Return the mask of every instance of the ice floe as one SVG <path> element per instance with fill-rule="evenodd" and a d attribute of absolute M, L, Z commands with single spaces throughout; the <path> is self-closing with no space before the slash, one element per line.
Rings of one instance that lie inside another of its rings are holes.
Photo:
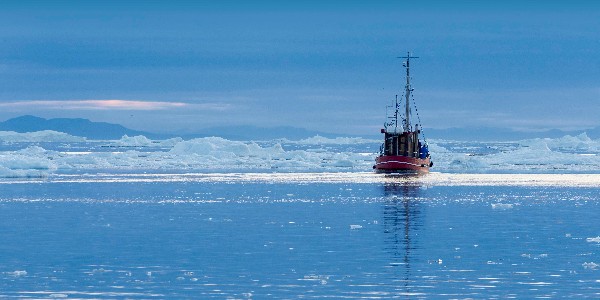
<path fill-rule="evenodd" d="M 492 209 L 500 210 L 504 210 L 511 209 L 513 208 L 513 204 L 497 203 L 491 203 Z"/>
<path fill-rule="evenodd" d="M 373 157 L 353 152 L 341 152 L 294 150 L 284 150 L 281 144 L 262 146 L 254 142 L 233 141 L 217 137 L 211 137 L 188 140 L 173 139 L 156 142 L 142 136 L 130 137 L 125 136 L 111 144 L 119 150 L 119 146 L 136 148 L 123 151 L 79 151 L 75 152 L 47 150 L 38 146 L 31 146 L 19 151 L 0 151 L 0 177 L 36 177 L 55 170 L 64 171 L 72 170 L 117 169 L 133 170 L 142 169 L 176 170 L 265 170 L 288 171 L 328 171 L 337 170 L 354 171 L 370 167 Z M 161 145 L 167 149 L 143 150 L 151 145 Z"/>
<path fill-rule="evenodd" d="M 463 147 L 455 147 L 451 150 L 437 144 L 451 144 L 451 142 L 438 140 L 431 143 L 429 148 L 435 164 L 440 171 L 449 172 L 481 173 L 498 172 L 528 173 L 549 172 L 600 172 L 600 141 L 590 139 L 585 133 L 578 136 L 567 136 L 556 139 L 531 139 L 508 143 L 501 143 L 500 146 L 486 147 L 495 151 L 487 151 L 473 152 L 468 145 L 460 145 Z"/>
<path fill-rule="evenodd" d="M 11 131 L 0 131 L 0 143 L 15 143 L 38 142 L 83 142 L 87 139 L 83 137 L 73 136 L 66 133 L 49 130 L 42 131 L 23 133 L 19 133 Z"/>
<path fill-rule="evenodd" d="M 129 147 L 172 147 L 178 143 L 183 141 L 183 139 L 179 137 L 163 140 L 152 140 L 142 135 L 135 136 L 131 137 L 125 134 L 122 138 L 111 143 L 112 146 Z"/>
<path fill-rule="evenodd" d="M 543 139 L 546 143 L 550 149 L 555 149 L 576 151 L 593 152 L 595 153 L 600 152 L 600 141 L 589 138 L 586 133 L 579 134 L 581 135 L 573 136 L 567 135 L 561 138 L 553 139 Z"/>
<path fill-rule="evenodd" d="M 378 143 L 379 140 L 366 139 L 359 137 L 344 137 L 328 138 L 317 135 L 316 136 L 303 139 L 297 141 L 284 139 L 282 141 L 292 144 L 311 145 L 323 145 L 327 144 L 344 145 L 357 144 L 374 143 Z"/>
<path fill-rule="evenodd" d="M 168 152 L 189 166 L 212 168 L 235 168 L 293 170 L 327 170 L 343 168 L 350 169 L 370 163 L 370 159 L 358 153 L 348 152 L 330 152 L 299 150 L 286 150 L 278 143 L 271 146 L 261 146 L 254 142 L 248 142 L 232 141 L 217 137 L 206 137 L 178 143 Z"/>
<path fill-rule="evenodd" d="M 593 262 L 585 262 L 581 265 L 585 268 L 583 269 L 597 269 L 599 265 Z"/>
<path fill-rule="evenodd" d="M 37 178 L 46 176 L 57 169 L 56 165 L 48 155 L 48 151 L 38 146 L 31 146 L 22 150 L 7 152 L 0 152 L 0 177 L 11 178 L 16 178 L 20 177 L 27 178 Z"/>
<path fill-rule="evenodd" d="M 9 272 L 4 272 L 4 274 L 14 277 L 22 277 L 27 275 L 28 274 L 27 271 L 23 270 L 15 270 L 17 271 Z"/>
<path fill-rule="evenodd" d="M 596 236 L 598 237 L 588 238 L 586 238 L 587 243 L 588 242 L 591 242 L 600 243 L 600 236 Z"/>
<path fill-rule="evenodd" d="M 24 146 L 18 150 L 0 151 L 0 177 L 43 177 L 56 172 L 67 172 L 85 170 L 170 170 L 193 171 L 263 171 L 286 172 L 371 172 L 379 141 L 359 138 L 326 138 L 318 136 L 298 141 L 291 141 L 283 139 L 258 142 L 229 140 L 219 137 L 210 137 L 185 140 L 178 138 L 163 140 L 153 140 L 143 136 L 125 136 L 115 141 L 92 141 L 58 132 L 45 131 L 27 134 L 0 132 L 0 141 L 25 142 L 31 145 L 15 144 L 6 148 Z M 433 140 L 429 143 L 434 165 L 431 171 L 449 173 L 521 173 L 525 174 L 540 173 L 600 173 L 600 141 L 591 139 L 586 134 L 577 136 L 567 136 L 557 139 L 534 139 L 512 142 L 485 143 L 481 142 L 464 142 Z M 66 149 L 52 146 L 52 142 L 68 145 Z M 77 150 L 68 149 L 69 143 L 77 144 Z"/>

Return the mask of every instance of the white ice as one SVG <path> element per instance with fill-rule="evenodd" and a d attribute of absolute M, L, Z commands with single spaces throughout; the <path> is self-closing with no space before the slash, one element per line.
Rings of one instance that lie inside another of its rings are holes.
<path fill-rule="evenodd" d="M 578 136 L 567 136 L 555 139 L 534 139 L 518 141 L 516 148 L 509 148 L 496 153 L 484 155 L 474 155 L 467 151 L 451 151 L 434 143 L 430 143 L 429 150 L 439 170 L 443 171 L 472 173 L 499 172 L 530 173 L 543 172 L 600 172 L 600 141 L 591 139 L 584 133 Z M 441 144 L 446 141 L 437 141 Z"/>
<path fill-rule="evenodd" d="M 0 132 L 1 141 L 10 143 L 18 141 L 32 143 L 19 150 L 0 151 L 0 177 L 40 177 L 72 170 L 173 170 L 189 172 L 218 170 L 223 171 L 247 171 L 304 172 L 372 172 L 372 166 L 377 153 L 361 152 L 357 150 L 343 150 L 345 145 L 353 145 L 352 149 L 368 145 L 368 149 L 378 149 L 379 141 L 356 138 L 342 138 L 330 139 L 318 136 L 298 141 L 279 140 L 263 143 L 233 141 L 217 137 L 211 137 L 186 140 L 179 138 L 164 140 L 152 140 L 142 136 L 124 136 L 118 140 L 107 142 L 119 151 L 108 152 L 95 150 L 91 145 L 89 151 L 69 152 L 45 149 L 36 144 L 40 142 L 72 142 L 92 144 L 96 142 L 58 132 L 43 131 L 25 134 Z M 591 139 L 586 134 L 577 136 L 567 136 L 556 139 L 534 139 L 515 142 L 513 146 L 492 153 L 473 155 L 464 142 L 451 151 L 439 145 L 452 145 L 452 141 L 432 140 L 429 147 L 434 163 L 433 172 L 455 173 L 600 173 L 600 141 Z M 303 145 L 303 150 L 285 149 L 288 144 Z M 335 149 L 320 147 L 324 144 L 341 145 Z"/>
<path fill-rule="evenodd" d="M 172 147 L 178 143 L 183 141 L 183 139 L 179 137 L 163 140 L 152 140 L 142 135 L 130 137 L 128 135 L 124 135 L 122 138 L 111 143 L 112 146 L 131 147 L 150 147 L 154 146 L 163 147 Z"/>
<path fill-rule="evenodd" d="M 358 144 L 373 143 L 378 143 L 379 140 L 366 139 L 359 137 L 344 137 L 328 138 L 317 135 L 316 136 L 304 139 L 303 139 L 297 141 L 284 139 L 283 141 L 287 143 L 293 144 L 310 145 L 323 145 L 327 144 L 344 145 Z"/>
<path fill-rule="evenodd" d="M 12 143 L 41 142 L 85 142 L 86 138 L 74 136 L 65 133 L 49 130 L 42 131 L 25 133 L 19 133 L 11 131 L 0 131 L 0 143 Z"/>
<path fill-rule="evenodd" d="M 588 238 L 586 240 L 587 242 L 591 242 L 600 243 L 600 236 L 596 236 L 598 237 Z"/>
<path fill-rule="evenodd" d="M 46 155 L 47 151 L 40 147 L 36 146 L 29 146 L 31 147 L 16 151 L 0 152 L 0 177 L 11 178 L 19 178 L 17 177 L 32 178 L 43 177 L 57 169 L 55 162 Z"/>

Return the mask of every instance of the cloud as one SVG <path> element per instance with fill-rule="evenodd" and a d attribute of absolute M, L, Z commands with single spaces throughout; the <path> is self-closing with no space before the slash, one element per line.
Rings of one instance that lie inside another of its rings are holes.
<path fill-rule="evenodd" d="M 187 107 L 191 104 L 180 102 L 143 101 L 133 100 L 26 100 L 24 101 L 17 101 L 0 103 L 0 107 L 4 108 L 23 109 L 31 109 L 62 110 L 140 110 L 145 111 L 162 110 Z M 206 107 L 210 109 L 210 105 Z"/>

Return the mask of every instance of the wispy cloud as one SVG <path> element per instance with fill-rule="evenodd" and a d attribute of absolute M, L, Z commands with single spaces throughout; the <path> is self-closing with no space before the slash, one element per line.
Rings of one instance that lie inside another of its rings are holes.
<path fill-rule="evenodd" d="M 182 102 L 141 101 L 137 100 L 27 100 L 23 101 L 17 101 L 0 103 L 0 107 L 18 109 L 37 109 L 60 110 L 143 110 L 147 111 L 154 110 L 163 110 L 190 106 L 190 104 Z"/>

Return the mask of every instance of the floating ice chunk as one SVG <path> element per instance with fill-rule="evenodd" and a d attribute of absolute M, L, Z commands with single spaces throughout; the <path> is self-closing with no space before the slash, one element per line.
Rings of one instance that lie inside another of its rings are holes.
<path fill-rule="evenodd" d="M 600 236 L 592 238 L 586 238 L 587 243 L 588 242 L 591 242 L 600 243 Z"/>
<path fill-rule="evenodd" d="M 491 203 L 492 209 L 505 210 L 513 208 L 513 204 L 495 203 L 493 203 L 492 205 Z"/>
<path fill-rule="evenodd" d="M 467 156 L 463 154 L 462 156 L 454 158 L 449 164 L 449 167 L 454 170 L 474 170 L 486 168 L 488 166 L 480 157 Z"/>
<path fill-rule="evenodd" d="M 15 270 L 17 271 L 10 272 L 6 272 L 4 273 L 10 276 L 17 277 L 27 276 L 27 271 L 23 270 Z"/>
<path fill-rule="evenodd" d="M 596 152 L 600 151 L 600 141 L 596 141 L 589 138 L 585 132 L 579 135 L 573 136 L 567 135 L 561 138 L 555 139 L 547 139 L 547 142 L 550 148 L 555 149 L 567 149 L 579 151 L 589 151 Z"/>
<path fill-rule="evenodd" d="M 328 138 L 317 135 L 316 136 L 296 141 L 285 140 L 285 142 L 289 143 L 307 145 L 317 145 L 330 144 L 341 145 L 360 144 L 380 142 L 379 140 L 374 140 L 357 137 L 344 137 Z"/>
<path fill-rule="evenodd" d="M 442 153 L 451 153 L 451 151 L 444 147 L 440 146 L 436 143 L 429 143 L 428 146 L 429 151 L 432 153 L 437 153 L 435 154 Z"/>
<path fill-rule="evenodd" d="M 180 137 L 174 137 L 176 138 L 172 138 L 164 140 L 159 141 L 159 145 L 165 147 L 172 147 L 178 143 L 183 141 L 184 140 Z"/>
<path fill-rule="evenodd" d="M 518 282 L 518 284 L 526 285 L 543 286 L 553 285 L 554 283 L 539 281 L 541 282 Z"/>
<path fill-rule="evenodd" d="M 302 280 L 313 281 L 318 281 L 329 280 L 331 276 L 327 275 L 323 275 L 311 274 L 309 275 L 303 275 L 305 276 L 301 279 L 298 280 Z"/>
<path fill-rule="evenodd" d="M 122 146 L 136 147 L 147 146 L 145 147 L 152 145 L 152 140 L 151 140 L 146 137 L 142 135 L 141 135 L 130 137 L 128 135 L 124 135 L 120 140 L 115 141 L 115 145 Z"/>
<path fill-rule="evenodd" d="M 56 164 L 47 157 L 56 153 L 37 146 L 31 146 L 22 150 L 7 152 L 0 152 L 0 177 L 9 178 L 35 178 L 44 177 L 56 169 Z"/>
<path fill-rule="evenodd" d="M 16 143 L 17 142 L 85 142 L 86 138 L 83 137 L 73 136 L 66 133 L 49 130 L 45 130 L 43 131 L 31 132 L 23 133 L 19 133 L 11 131 L 0 131 L 0 142 Z"/>
<path fill-rule="evenodd" d="M 585 262 L 581 265 L 586 269 L 597 269 L 599 265 L 593 262 Z"/>
<path fill-rule="evenodd" d="M 111 146 L 120 147 L 172 147 L 178 143 L 183 141 L 182 137 L 178 137 L 164 140 L 152 140 L 142 135 L 135 136 L 131 137 L 127 135 L 125 135 L 120 139 L 112 142 Z"/>
<path fill-rule="evenodd" d="M 338 160 L 333 163 L 333 166 L 340 167 L 352 167 L 354 166 L 354 162 L 350 161 L 352 160 L 344 159 L 340 159 L 342 160 Z"/>
<path fill-rule="evenodd" d="M 551 152 L 550 148 L 548 146 L 548 140 L 546 139 L 534 139 L 530 140 L 525 140 L 520 142 L 520 143 L 523 147 L 518 149 L 517 151 L 528 153 L 537 152 Z"/>
<path fill-rule="evenodd" d="M 430 144 L 430 149 L 437 171 L 474 172 L 478 173 L 499 171 L 528 172 L 559 172 L 564 170 L 581 172 L 586 171 L 597 171 L 600 167 L 600 141 L 590 139 L 587 135 L 583 134 L 575 137 L 567 136 L 558 139 L 540 138 L 507 143 L 489 148 L 485 148 L 486 143 L 473 142 L 471 148 L 493 149 L 497 151 L 489 151 L 483 150 L 472 153 L 469 144 L 465 145 L 450 141 L 437 141 L 449 144 L 452 148 L 451 152 L 443 148 L 439 149 L 434 144 Z"/>
<path fill-rule="evenodd" d="M 41 170 L 14 170 L 10 169 L 0 166 L 0 178 L 43 178 L 48 176 L 50 172 Z"/>
<path fill-rule="evenodd" d="M 244 156 L 267 157 L 273 154 L 280 154 L 284 151 L 279 144 L 276 145 L 270 148 L 263 148 L 253 142 L 246 143 L 244 142 L 227 140 L 219 137 L 209 137 L 205 138 L 200 138 L 187 141 L 183 141 L 176 144 L 170 151 L 170 153 L 180 155 L 187 155 L 191 154 L 212 156 L 218 158 L 231 158 L 237 156 Z"/>
<path fill-rule="evenodd" d="M 99 269 L 94 269 L 90 272 L 94 274 L 98 274 L 112 272 L 112 270 L 107 270 L 103 268 L 97 268 Z"/>

